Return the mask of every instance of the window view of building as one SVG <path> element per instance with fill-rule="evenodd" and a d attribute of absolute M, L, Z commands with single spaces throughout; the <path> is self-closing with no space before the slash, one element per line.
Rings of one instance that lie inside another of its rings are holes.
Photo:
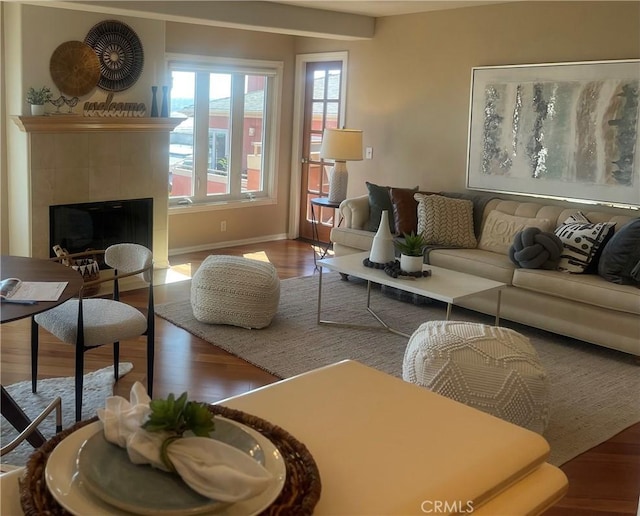
<path fill-rule="evenodd" d="M 175 202 L 186 199 L 194 203 L 251 199 L 271 196 L 273 169 L 275 122 L 278 82 L 280 70 L 276 68 L 266 69 L 262 68 L 254 73 L 243 67 L 242 71 L 233 71 L 234 66 L 224 65 L 224 72 L 216 70 L 216 64 L 208 65 L 176 62 L 170 62 L 172 84 L 170 94 L 171 116 L 185 119 L 170 135 L 170 198 Z"/>

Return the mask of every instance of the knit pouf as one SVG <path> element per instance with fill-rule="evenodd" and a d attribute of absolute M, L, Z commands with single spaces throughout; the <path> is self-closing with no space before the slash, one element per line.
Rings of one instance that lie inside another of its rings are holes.
<path fill-rule="evenodd" d="M 190 300 L 194 316 L 198 321 L 211 324 L 224 324 L 250 328 L 263 328 L 269 325 L 277 311 L 280 297 L 280 281 L 275 267 L 269 263 L 235 256 L 217 255 L 210 255 L 203 262 L 194 275 L 192 280 Z"/>
<path fill-rule="evenodd" d="M 403 380 L 426 387 L 435 392 L 533 431 L 543 433 L 549 421 L 549 410 L 547 377 L 535 350 L 527 338 L 511 329 L 458 321 L 431 321 L 421 325 L 410 338 L 403 360 Z"/>

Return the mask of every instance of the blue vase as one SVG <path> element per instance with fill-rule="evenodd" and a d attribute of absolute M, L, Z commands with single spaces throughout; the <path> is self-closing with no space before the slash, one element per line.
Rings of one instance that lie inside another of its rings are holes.
<path fill-rule="evenodd" d="M 162 90 L 162 100 L 161 117 L 168 117 L 168 87 L 163 85 Z"/>
<path fill-rule="evenodd" d="M 158 107 L 156 95 L 157 95 L 157 91 L 158 87 L 157 86 L 153 86 L 151 87 L 152 93 L 152 98 L 151 117 L 158 117 Z"/>

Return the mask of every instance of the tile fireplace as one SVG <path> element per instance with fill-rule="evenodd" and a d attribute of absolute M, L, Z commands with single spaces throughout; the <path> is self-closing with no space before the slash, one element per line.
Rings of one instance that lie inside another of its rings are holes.
<path fill-rule="evenodd" d="M 27 159 L 23 161 L 16 160 L 15 178 L 23 183 L 26 203 L 16 202 L 10 210 L 10 225 L 13 223 L 12 238 L 30 239 L 25 245 L 30 256 L 44 258 L 51 256 L 51 246 L 57 243 L 51 234 L 51 207 L 66 205 L 106 204 L 115 201 L 133 201 L 146 198 L 151 201 L 145 213 L 151 213 L 150 239 L 156 267 L 168 267 L 168 192 L 169 132 L 183 119 L 167 118 L 105 118 L 76 116 L 62 117 L 15 117 L 16 124 L 26 135 L 24 148 Z M 24 175 L 18 168 L 22 162 L 28 165 Z"/>

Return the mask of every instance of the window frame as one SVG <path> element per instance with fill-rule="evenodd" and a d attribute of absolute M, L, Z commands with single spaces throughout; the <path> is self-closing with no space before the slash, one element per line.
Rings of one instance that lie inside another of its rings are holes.
<path fill-rule="evenodd" d="M 277 200 L 277 167 L 279 151 L 278 147 L 284 63 L 280 61 L 256 60 L 217 57 L 186 54 L 166 53 L 165 60 L 168 82 L 171 83 L 171 75 L 173 71 L 216 73 L 232 74 L 232 115 L 231 127 L 226 135 L 230 140 L 230 149 L 232 153 L 235 145 L 241 148 L 243 136 L 242 125 L 239 133 L 234 138 L 233 121 L 234 115 L 233 102 L 243 103 L 244 97 L 234 97 L 233 91 L 234 75 L 264 75 L 267 79 L 266 95 L 264 104 L 265 114 L 263 125 L 262 189 L 257 192 L 242 192 L 233 186 L 234 177 L 238 175 L 237 182 L 239 186 L 241 170 L 235 167 L 236 172 L 231 171 L 229 176 L 230 192 L 226 194 L 206 195 L 202 195 L 202 188 L 198 188 L 198 182 L 206 178 L 206 173 L 198 168 L 194 169 L 193 178 L 195 185 L 194 196 L 168 197 L 170 211 L 187 211 L 192 212 L 220 208 L 227 208 L 231 205 L 239 207 L 258 204 L 275 204 Z M 194 112 L 194 136 L 197 142 L 197 116 Z M 197 160 L 194 152 L 193 160 L 194 166 Z M 196 97 L 196 109 L 199 104 Z"/>

